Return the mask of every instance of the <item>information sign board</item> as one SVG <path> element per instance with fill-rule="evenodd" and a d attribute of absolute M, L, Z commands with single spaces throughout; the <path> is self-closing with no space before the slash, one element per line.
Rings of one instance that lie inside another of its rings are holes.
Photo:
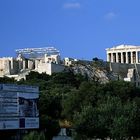
<path fill-rule="evenodd" d="M 21 85 L 5 84 L 0 84 L 0 130 L 15 129 L 30 129 L 39 128 L 39 113 L 37 105 L 39 94 L 38 87 Z"/>

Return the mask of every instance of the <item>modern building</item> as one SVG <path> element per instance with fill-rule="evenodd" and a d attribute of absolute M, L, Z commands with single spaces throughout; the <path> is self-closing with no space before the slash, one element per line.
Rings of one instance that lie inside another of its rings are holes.
<path fill-rule="evenodd" d="M 107 60 L 108 62 L 117 63 L 121 63 L 132 64 L 136 63 L 136 64 L 140 63 L 140 46 L 124 45 L 119 45 L 121 46 L 111 47 L 113 48 L 108 48 L 106 49 L 107 55 Z"/>

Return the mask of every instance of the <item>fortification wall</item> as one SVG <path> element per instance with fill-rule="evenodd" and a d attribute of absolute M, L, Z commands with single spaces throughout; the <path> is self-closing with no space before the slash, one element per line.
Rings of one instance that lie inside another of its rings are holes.
<path fill-rule="evenodd" d="M 53 73 L 62 72 L 64 70 L 65 66 L 53 63 L 40 63 L 39 65 L 38 63 L 38 68 L 35 70 L 40 73 L 46 72 L 44 73 L 51 75 Z"/>
<path fill-rule="evenodd" d="M 65 68 L 65 66 L 63 65 L 51 63 L 51 74 L 54 73 L 62 72 Z"/>
<path fill-rule="evenodd" d="M 135 68 L 133 69 L 137 69 L 139 74 L 140 74 L 140 64 L 129 64 L 115 63 L 108 63 L 108 67 L 110 67 L 110 70 L 114 72 L 115 73 L 116 73 L 120 74 L 122 78 L 123 78 L 127 77 L 128 69 Z"/>

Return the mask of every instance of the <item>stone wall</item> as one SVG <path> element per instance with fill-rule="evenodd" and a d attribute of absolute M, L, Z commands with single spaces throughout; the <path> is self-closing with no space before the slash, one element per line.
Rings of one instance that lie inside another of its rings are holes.
<path fill-rule="evenodd" d="M 36 69 L 37 72 L 41 73 L 45 73 L 51 75 L 51 63 L 39 63 L 37 68 Z"/>
<path fill-rule="evenodd" d="M 40 73 L 46 72 L 44 73 L 51 75 L 53 73 L 62 72 L 64 70 L 65 66 L 57 64 L 51 63 L 39 63 L 38 66 L 39 67 L 35 70 Z"/>
<path fill-rule="evenodd" d="M 131 68 L 136 69 L 137 69 L 139 75 L 140 73 L 140 64 L 128 64 L 114 63 L 108 63 L 108 67 L 110 67 L 110 70 L 114 72 L 115 73 L 116 73 L 122 77 L 120 78 L 124 78 L 127 77 L 128 69 L 133 69 Z"/>
<path fill-rule="evenodd" d="M 65 66 L 58 64 L 51 63 L 51 74 L 54 73 L 62 72 L 65 68 Z"/>
<path fill-rule="evenodd" d="M 10 74 L 10 61 L 7 59 L 0 59 L 0 76 L 6 75 Z"/>

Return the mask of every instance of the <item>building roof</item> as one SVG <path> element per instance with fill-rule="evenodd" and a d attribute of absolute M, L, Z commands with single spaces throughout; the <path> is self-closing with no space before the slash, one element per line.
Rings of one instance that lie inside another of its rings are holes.
<path fill-rule="evenodd" d="M 131 48 L 137 48 L 139 46 L 129 45 L 121 45 L 117 46 L 114 48 L 118 49 Z"/>
<path fill-rule="evenodd" d="M 50 55 L 60 55 L 59 49 L 58 51 L 56 48 L 52 47 L 45 47 L 43 48 L 31 48 L 17 49 L 16 52 L 18 55 L 20 54 L 26 58 L 40 58 L 44 57 L 45 54 Z"/>
<path fill-rule="evenodd" d="M 140 46 L 129 45 L 125 45 L 124 44 L 110 48 L 107 48 L 106 51 L 119 50 L 127 50 L 132 49 L 130 50 L 135 49 L 140 49 Z"/>

